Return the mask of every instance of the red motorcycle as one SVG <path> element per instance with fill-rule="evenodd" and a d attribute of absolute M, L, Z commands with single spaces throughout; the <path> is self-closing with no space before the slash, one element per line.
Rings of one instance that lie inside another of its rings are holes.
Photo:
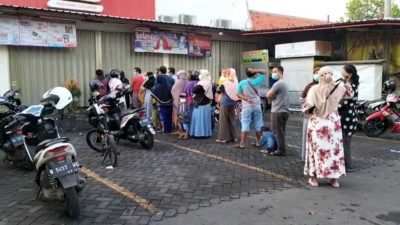
<path fill-rule="evenodd" d="M 390 126 L 393 133 L 400 133 L 400 107 L 396 107 L 400 102 L 400 98 L 394 94 L 389 94 L 386 99 L 386 104 L 380 111 L 376 112 L 369 116 L 367 118 L 363 126 L 363 130 L 366 135 L 370 137 L 376 137 L 384 133 Z"/>

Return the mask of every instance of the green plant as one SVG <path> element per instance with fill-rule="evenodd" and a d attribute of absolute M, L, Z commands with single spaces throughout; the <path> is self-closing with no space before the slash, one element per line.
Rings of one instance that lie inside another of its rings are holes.
<path fill-rule="evenodd" d="M 69 114 L 73 114 L 79 107 L 79 98 L 80 98 L 82 93 L 80 88 L 78 82 L 72 79 L 69 80 L 68 80 L 64 83 L 64 87 L 68 89 L 71 93 L 73 97 L 73 100 L 69 106 L 68 105 L 67 112 Z"/>

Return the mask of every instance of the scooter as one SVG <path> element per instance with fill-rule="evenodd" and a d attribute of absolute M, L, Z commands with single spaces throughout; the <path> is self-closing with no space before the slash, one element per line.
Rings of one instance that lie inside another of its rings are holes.
<path fill-rule="evenodd" d="M 366 121 L 363 126 L 363 130 L 366 135 L 370 137 L 376 137 L 383 134 L 390 126 L 393 133 L 400 133 L 400 114 L 397 105 L 400 101 L 400 98 L 395 94 L 388 94 L 386 101 L 386 105 L 379 111 L 374 113 L 366 118 Z"/>
<path fill-rule="evenodd" d="M 386 104 L 386 100 L 384 99 L 379 99 L 371 101 L 362 100 L 364 101 L 359 101 L 357 102 L 355 107 L 355 111 L 357 118 L 358 123 L 357 126 L 359 130 L 362 130 L 362 127 L 367 117 L 376 112 L 380 110 Z"/>
<path fill-rule="evenodd" d="M 89 119 L 90 123 L 95 128 L 87 133 L 86 138 L 88 144 L 90 148 L 98 152 L 103 152 L 102 145 L 106 136 L 103 131 L 105 127 L 112 132 L 118 142 L 121 139 L 129 140 L 134 143 L 140 143 L 140 145 L 146 149 L 153 149 L 155 131 L 150 122 L 146 119 L 145 115 L 144 108 L 122 111 L 119 100 L 122 97 L 129 91 L 129 85 L 121 85 L 116 91 L 102 97 L 98 102 L 95 102 L 86 110 L 96 114 Z"/>
<path fill-rule="evenodd" d="M 80 216 L 80 207 L 77 193 L 83 190 L 87 179 L 79 174 L 80 167 L 77 158 L 77 154 L 73 145 L 69 143 L 69 138 L 60 138 L 55 120 L 45 116 L 52 114 L 55 109 L 60 110 L 64 108 L 72 102 L 72 96 L 68 89 L 61 87 L 57 87 L 50 90 L 43 95 L 42 104 L 30 106 L 25 110 L 15 115 L 14 120 L 4 127 L 9 130 L 13 127 L 22 125 L 22 135 L 17 140 L 23 144 L 26 154 L 34 165 L 36 172 L 35 182 L 39 189 L 36 197 L 46 200 L 60 200 L 65 202 L 65 206 L 68 213 L 71 217 L 76 218 Z"/>

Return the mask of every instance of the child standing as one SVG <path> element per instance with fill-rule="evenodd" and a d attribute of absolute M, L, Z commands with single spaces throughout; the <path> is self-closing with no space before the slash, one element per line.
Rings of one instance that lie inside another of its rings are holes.
<path fill-rule="evenodd" d="M 262 146 L 263 149 L 259 151 L 262 153 L 268 154 L 277 150 L 277 143 L 275 135 L 268 127 L 264 126 L 261 129 L 263 133 L 261 140 L 259 141 L 259 145 Z"/>
<path fill-rule="evenodd" d="M 178 111 L 177 116 L 178 114 L 179 130 L 179 138 L 185 140 L 187 140 L 189 137 L 189 129 L 191 118 L 191 107 L 186 100 L 186 94 L 181 92 L 180 97 Z"/>

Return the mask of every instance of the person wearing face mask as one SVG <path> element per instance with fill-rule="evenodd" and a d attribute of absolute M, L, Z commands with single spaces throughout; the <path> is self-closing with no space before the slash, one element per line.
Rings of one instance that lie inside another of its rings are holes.
<path fill-rule="evenodd" d="M 340 103 L 339 108 L 339 113 L 341 117 L 342 130 L 343 136 L 343 141 L 345 160 L 345 166 L 347 172 L 352 172 L 353 168 L 352 169 L 351 154 L 351 142 L 352 136 L 357 130 L 357 118 L 355 112 L 355 106 L 358 99 L 358 95 L 359 77 L 356 67 L 353 65 L 345 65 L 341 71 L 342 75 L 342 80 L 345 86 L 351 87 L 351 91 L 354 95 L 348 95 L 344 97 Z"/>
<path fill-rule="evenodd" d="M 317 68 L 314 68 L 313 78 L 312 82 L 307 85 L 306 86 L 302 93 L 301 97 L 300 98 L 301 105 L 303 105 L 304 104 L 307 97 L 307 95 L 312 86 L 318 84 L 320 78 L 318 73 L 320 69 L 320 67 L 315 67 Z M 309 117 L 309 115 L 305 113 L 303 115 L 303 120 L 302 139 L 302 145 L 301 160 L 304 161 L 305 159 L 306 145 L 307 129 Z"/>
<path fill-rule="evenodd" d="M 135 67 L 134 70 L 134 76 L 131 83 L 132 95 L 132 107 L 135 108 L 139 108 L 141 103 L 140 102 L 138 96 L 141 88 L 145 80 L 145 76 L 144 75 L 139 67 Z"/>
<path fill-rule="evenodd" d="M 288 120 L 289 116 L 289 89 L 287 85 L 283 79 L 284 68 L 281 66 L 277 66 L 273 68 L 271 77 L 275 80 L 277 80 L 276 82 L 268 92 L 266 97 L 272 101 L 271 112 L 271 116 L 272 130 L 275 132 L 277 140 L 278 148 L 275 152 L 270 153 L 271 156 L 285 156 L 286 154 L 285 138 L 286 124 Z"/>

